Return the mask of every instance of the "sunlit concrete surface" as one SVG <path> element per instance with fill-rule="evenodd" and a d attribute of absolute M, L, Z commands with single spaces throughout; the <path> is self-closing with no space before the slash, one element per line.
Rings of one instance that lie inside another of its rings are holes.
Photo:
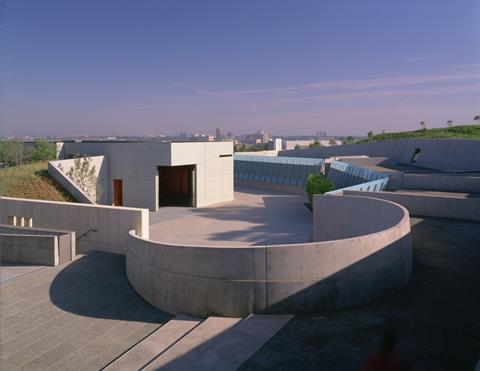
<path fill-rule="evenodd" d="M 157 329 L 172 317 L 147 304 L 129 285 L 125 272 L 125 257 L 118 255 L 98 252 L 80 257 L 71 263 L 57 266 L 38 269 L 24 267 L 21 275 L 13 276 L 0 284 L 0 370 L 7 370 L 84 369 L 93 370 L 100 369 Z M 2 278 L 7 276 L 3 274 L 13 267 L 2 268 Z"/>
<path fill-rule="evenodd" d="M 39 269 L 44 268 L 44 266 L 40 265 L 19 264 L 2 262 L 0 265 L 0 282 L 4 282 L 21 276 L 35 271 Z"/>
<path fill-rule="evenodd" d="M 310 241 L 312 230 L 312 214 L 304 204 L 307 200 L 305 196 L 277 193 L 278 192 L 243 188 L 238 188 L 235 193 L 235 200 L 233 201 L 206 208 L 184 208 L 170 207 L 160 208 L 158 212 L 150 213 L 150 240 L 176 244 L 219 246 L 235 246 L 302 243 Z"/>

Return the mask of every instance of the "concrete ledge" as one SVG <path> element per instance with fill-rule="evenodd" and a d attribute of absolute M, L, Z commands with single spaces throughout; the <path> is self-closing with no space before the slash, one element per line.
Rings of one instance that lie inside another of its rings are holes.
<path fill-rule="evenodd" d="M 404 189 L 424 190 L 429 191 L 452 192 L 480 194 L 480 177 L 476 176 L 469 176 L 450 174 L 445 175 L 430 173 L 428 174 L 406 174 L 395 176 L 398 180 L 387 187 L 388 190 L 394 191 Z"/>
<path fill-rule="evenodd" d="M 35 228 L 16 227 L 4 225 L 0 225 L 0 260 L 13 263 L 20 263 L 55 266 L 61 264 L 72 261 L 75 256 L 75 232 Z"/>
<path fill-rule="evenodd" d="M 374 192 L 352 191 L 345 191 L 343 195 L 358 196 L 363 196 L 367 195 L 374 198 L 391 201 L 402 205 L 413 215 L 420 216 L 459 219 L 476 221 L 480 221 L 480 198 L 460 197 L 454 197 L 446 195 L 433 195 L 418 193 L 404 192 Z"/>
<path fill-rule="evenodd" d="M 140 238 L 131 230 L 126 245 L 127 275 L 132 285 L 142 297 L 160 309 L 173 314 L 184 313 L 202 317 L 213 315 L 239 317 L 254 313 L 288 313 L 319 312 L 359 304 L 406 285 L 410 277 L 412 260 L 409 218 L 407 209 L 393 203 L 370 198 L 345 196 L 317 196 L 314 200 L 314 227 L 320 231 L 315 234 L 317 242 L 286 245 L 231 247 L 188 246 L 168 244 Z M 328 222 L 323 217 L 323 213 L 337 216 Z M 322 234 L 328 231 L 328 240 L 322 240 Z M 345 223 L 351 223 L 352 227 L 346 229 Z M 337 221 L 337 227 L 331 227 Z"/>

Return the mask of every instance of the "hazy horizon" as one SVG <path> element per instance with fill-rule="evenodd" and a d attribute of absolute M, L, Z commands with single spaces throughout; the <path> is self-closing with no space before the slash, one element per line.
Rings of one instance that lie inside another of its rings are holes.
<path fill-rule="evenodd" d="M 375 132 L 420 129 L 419 122 L 424 120 L 429 128 L 444 126 L 448 119 L 455 124 L 469 124 L 480 111 L 480 2 L 472 0 L 457 2 L 418 1 L 388 2 L 245 1 L 239 2 L 211 1 L 63 1 L 3 0 L 1 37 L 0 135 L 65 136 L 86 134 L 95 135 L 156 135 L 177 132 L 214 132 L 216 126 L 239 135 L 260 130 L 283 135 L 311 135 L 318 131 L 325 131 L 330 135 L 364 135 L 371 130 Z"/>

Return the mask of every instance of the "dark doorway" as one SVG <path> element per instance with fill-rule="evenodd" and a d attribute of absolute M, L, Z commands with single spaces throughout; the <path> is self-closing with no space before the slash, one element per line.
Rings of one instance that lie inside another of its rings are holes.
<path fill-rule="evenodd" d="M 420 154 L 421 150 L 420 148 L 416 148 L 413 154 L 411 159 L 411 163 L 416 163 Z"/>
<path fill-rule="evenodd" d="M 122 206 L 123 202 L 123 184 L 121 179 L 114 179 L 113 182 L 113 205 L 116 206 Z"/>
<path fill-rule="evenodd" d="M 159 184 L 159 206 L 195 206 L 194 201 L 195 179 L 194 175 L 195 167 L 194 165 L 186 165 L 182 166 L 158 166 Z"/>

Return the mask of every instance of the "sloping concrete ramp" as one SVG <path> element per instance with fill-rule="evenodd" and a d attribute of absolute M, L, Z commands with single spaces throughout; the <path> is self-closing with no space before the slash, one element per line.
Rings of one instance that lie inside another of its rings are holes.
<path fill-rule="evenodd" d="M 191 317 L 183 315 L 179 315 L 174 318 L 161 327 L 109 365 L 104 370 L 114 371 L 125 370 L 136 370 L 141 369 L 150 362 L 164 352 L 181 339 L 201 323 L 201 320 Z"/>
<path fill-rule="evenodd" d="M 105 369 L 110 371 L 117 370 L 194 370 L 198 371 L 207 370 L 235 370 L 255 353 L 259 348 L 282 328 L 293 316 L 289 315 L 250 315 L 246 319 L 219 317 L 210 317 L 200 323 L 200 320 L 181 315 L 176 317 L 123 355 Z"/>

